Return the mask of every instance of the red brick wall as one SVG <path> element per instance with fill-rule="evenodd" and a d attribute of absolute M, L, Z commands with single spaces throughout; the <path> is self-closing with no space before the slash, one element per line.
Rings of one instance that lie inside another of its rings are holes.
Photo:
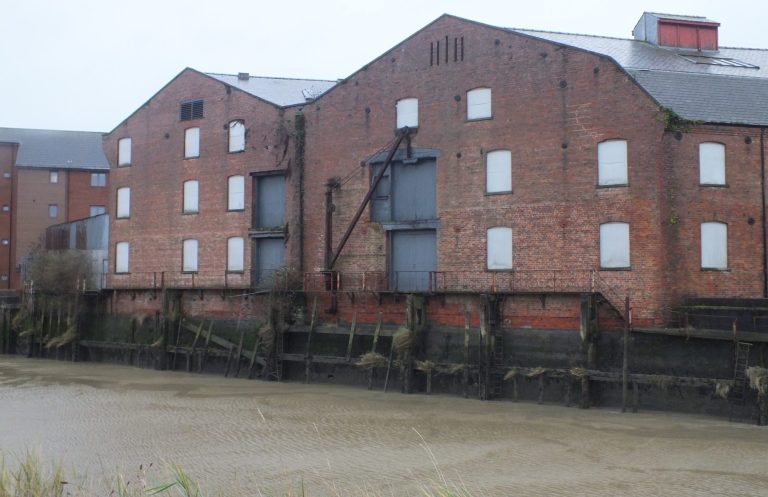
<path fill-rule="evenodd" d="M 252 96 L 192 70 L 187 69 L 107 136 L 104 142 L 105 153 L 111 165 L 108 212 L 115 214 L 117 187 L 131 187 L 131 219 L 110 219 L 110 270 L 114 271 L 115 242 L 130 241 L 130 276 L 112 275 L 110 285 L 143 285 L 152 279 L 152 272 L 166 272 L 166 280 L 182 278 L 182 239 L 198 239 L 199 249 L 197 283 L 222 286 L 226 269 L 227 237 L 238 236 L 245 238 L 245 276 L 232 276 L 235 284 L 247 283 L 250 266 L 250 245 L 247 232 L 251 221 L 250 172 L 281 169 L 290 171 L 293 144 L 290 133 L 293 119 L 284 119 L 280 110 Z M 227 212 L 227 178 L 233 175 L 245 175 L 245 211 Z M 235 119 L 244 119 L 247 132 L 246 151 L 238 153 L 228 153 L 227 123 Z M 192 179 L 199 181 L 199 214 L 182 214 L 183 182 Z M 180 122 L 180 102 L 190 99 L 204 99 L 204 119 Z M 200 158 L 184 159 L 184 132 L 189 127 L 200 127 Z M 128 167 L 117 167 L 118 140 L 125 137 L 132 138 L 132 164 Z"/>
<path fill-rule="evenodd" d="M 71 221 L 88 217 L 90 216 L 90 207 L 98 205 L 106 207 L 109 196 L 109 192 L 108 187 L 95 187 L 91 186 L 91 171 L 67 171 L 67 221 Z M 98 171 L 101 172 L 107 172 L 107 182 L 110 174 L 106 171 Z"/>
<path fill-rule="evenodd" d="M 12 176 L 15 162 L 16 152 L 16 144 L 4 144 L 0 143 L 0 206 L 5 205 L 12 206 L 12 189 L 13 181 Z M 15 271 L 15 267 L 12 262 L 11 243 L 7 245 L 0 244 L 0 288 L 11 288 L 11 276 Z M 4 212 L 0 209 L 0 240 L 11 240 L 11 212 Z M 6 175 L 11 175 L 7 179 Z"/>

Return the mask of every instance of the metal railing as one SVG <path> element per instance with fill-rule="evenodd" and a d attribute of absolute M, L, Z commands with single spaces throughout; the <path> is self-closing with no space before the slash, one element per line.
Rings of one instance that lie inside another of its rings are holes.
<path fill-rule="evenodd" d="M 256 272 L 178 272 L 165 271 L 149 272 L 111 273 L 105 276 L 105 288 L 112 289 L 130 289 L 137 290 L 170 288 L 175 289 L 249 289 L 254 288 L 267 290 L 274 289 L 288 290 L 293 285 L 289 273 L 284 270 L 271 270 Z"/>

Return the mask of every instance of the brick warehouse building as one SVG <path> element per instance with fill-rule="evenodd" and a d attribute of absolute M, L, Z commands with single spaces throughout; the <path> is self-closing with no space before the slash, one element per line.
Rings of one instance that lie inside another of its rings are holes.
<path fill-rule="evenodd" d="M 15 290 L 21 289 L 28 255 L 34 247 L 42 244 L 46 228 L 52 225 L 102 214 L 106 211 L 108 192 L 107 182 L 109 167 L 102 149 L 102 133 L 94 132 L 0 128 L 0 168 L 3 176 L 0 180 L 0 206 L 0 288 Z"/>
<path fill-rule="evenodd" d="M 692 297 L 766 297 L 764 170 L 768 51 L 719 47 L 716 22 L 700 17 L 645 14 L 629 39 L 498 28 L 444 15 L 338 84 L 308 81 L 289 99 L 273 98 L 265 89 L 249 90 L 244 82 L 268 80 L 207 75 L 187 69 L 104 139 L 113 174 L 110 207 L 117 209 L 110 236 L 111 285 L 116 291 L 112 308 L 119 313 L 158 308 L 150 291 L 161 287 L 189 289 L 189 313 L 232 313 L 236 306 L 203 296 L 205 289 L 256 288 L 278 261 L 298 275 L 308 296 L 318 295 L 327 320 L 349 321 L 355 309 L 369 323 L 382 310 L 391 324 L 403 321 L 399 293 L 429 294 L 426 318 L 435 325 L 462 325 L 465 306 L 481 307 L 481 294 L 505 294 L 501 311 L 505 328 L 574 330 L 583 325 L 583 294 L 601 294 L 605 303 L 599 312 L 602 327 L 619 326 L 610 308 L 621 309 L 624 296 L 630 295 L 634 326 L 657 326 L 670 322 L 669 309 Z M 399 127 L 410 129 L 340 254 L 336 249 L 381 166 Z M 243 177 L 242 199 L 230 210 L 232 177 Z M 245 149 L 230 151 L 232 138 L 245 130 Z"/>

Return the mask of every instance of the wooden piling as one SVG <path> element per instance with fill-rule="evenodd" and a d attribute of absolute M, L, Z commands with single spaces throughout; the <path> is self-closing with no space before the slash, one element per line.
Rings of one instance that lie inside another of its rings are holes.
<path fill-rule="evenodd" d="M 257 353 L 261 342 L 261 338 L 257 336 L 255 340 L 255 344 L 252 352 L 248 372 L 247 379 L 253 379 L 254 375 L 254 371 Z"/>
<path fill-rule="evenodd" d="M 622 412 L 626 412 L 627 403 L 628 377 L 628 361 L 629 339 L 629 295 L 625 297 L 624 319 L 623 352 L 622 379 Z"/>
<path fill-rule="evenodd" d="M 243 348 L 245 331 L 241 328 L 240 333 L 238 347 L 237 346 L 236 360 L 235 377 L 238 377 L 241 367 L 242 362 L 241 357 Z"/>
<path fill-rule="evenodd" d="M 470 340 L 470 330 L 471 316 L 469 310 L 465 308 L 464 316 L 465 320 L 464 333 L 464 357 L 462 377 L 463 394 L 464 398 L 468 398 L 469 370 L 469 358 L 470 354 L 469 350 Z"/>
<path fill-rule="evenodd" d="M 346 360 L 348 363 L 351 359 L 352 348 L 355 335 L 356 327 L 357 311 L 354 311 L 352 319 L 347 347 L 346 356 Z"/>
<path fill-rule="evenodd" d="M 393 337 L 388 358 L 386 371 L 383 389 L 384 392 L 387 392 L 390 374 L 392 364 L 393 360 L 394 350 L 394 337 Z"/>
<path fill-rule="evenodd" d="M 233 354 L 234 350 L 234 346 L 230 345 L 228 348 L 228 354 L 225 367 L 224 378 L 228 377 L 230 369 Z"/>
<path fill-rule="evenodd" d="M 315 296 L 313 300 L 313 304 L 310 325 L 307 338 L 305 357 L 305 383 L 309 383 L 310 379 L 311 365 L 311 341 L 314 330 L 317 323 L 317 297 Z"/>
<path fill-rule="evenodd" d="M 199 325 L 196 332 L 189 354 L 187 356 L 186 371 L 191 373 L 192 368 L 192 364 L 196 349 L 197 344 L 203 328 L 204 326 L 204 319 Z"/>
<path fill-rule="evenodd" d="M 488 314 L 484 303 L 480 308 L 480 356 L 481 358 L 478 377 L 480 385 L 478 391 L 480 400 L 488 400 L 488 388 L 490 377 L 490 339 L 488 335 L 488 328 L 487 324 Z"/>
<path fill-rule="evenodd" d="M 201 374 L 204 370 L 209 350 L 209 346 L 212 334 L 213 320 L 211 320 L 207 331 L 202 358 L 201 359 L 198 370 Z"/>
<path fill-rule="evenodd" d="M 379 311 L 378 315 L 377 324 L 374 333 L 371 351 L 372 353 L 376 352 L 378 342 L 383 321 L 383 313 Z M 370 368 L 368 375 L 368 390 L 372 389 L 373 380 L 375 372 L 375 368 Z"/>
<path fill-rule="evenodd" d="M 538 377 L 538 404 L 543 404 L 544 398 L 545 384 L 546 378 L 545 380 L 546 375 L 541 373 Z"/>
<path fill-rule="evenodd" d="M 566 407 L 570 407 L 573 383 L 573 379 L 569 378 L 566 378 L 566 387 L 565 394 L 564 403 Z"/>
<path fill-rule="evenodd" d="M 519 398 L 518 387 L 518 379 L 516 375 L 512 380 L 513 384 L 513 402 L 517 402 Z"/>
<path fill-rule="evenodd" d="M 633 413 L 637 413 L 638 412 L 639 404 L 639 388 L 637 380 L 632 382 L 633 392 L 633 410 L 632 408 Z"/>
<path fill-rule="evenodd" d="M 432 386 L 432 379 L 433 373 L 432 369 L 429 369 L 426 373 L 426 394 L 429 395 L 431 394 Z"/>
<path fill-rule="evenodd" d="M 590 380 L 588 375 L 586 375 L 581 378 L 581 395 L 580 399 L 579 408 L 584 409 L 588 409 L 591 403 L 590 400 Z"/>

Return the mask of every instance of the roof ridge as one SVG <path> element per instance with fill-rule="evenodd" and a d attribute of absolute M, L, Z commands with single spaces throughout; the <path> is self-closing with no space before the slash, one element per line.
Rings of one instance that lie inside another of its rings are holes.
<path fill-rule="evenodd" d="M 281 80 L 304 81 L 317 81 L 335 83 L 339 80 L 314 79 L 306 78 L 276 77 L 266 76 L 258 76 L 249 74 L 248 79 L 274 79 Z M 221 73 L 211 72 L 205 72 L 204 74 L 215 76 L 225 76 L 238 77 L 238 74 Z"/>
<path fill-rule="evenodd" d="M 511 31 L 516 31 L 531 32 L 542 33 L 557 34 L 579 36 L 594 38 L 612 39 L 626 41 L 636 41 L 640 42 L 643 40 L 637 40 L 633 38 L 626 38 L 611 36 L 588 34 L 578 33 L 559 31 L 552 31 L 526 28 L 522 28 L 506 27 L 505 29 Z"/>

